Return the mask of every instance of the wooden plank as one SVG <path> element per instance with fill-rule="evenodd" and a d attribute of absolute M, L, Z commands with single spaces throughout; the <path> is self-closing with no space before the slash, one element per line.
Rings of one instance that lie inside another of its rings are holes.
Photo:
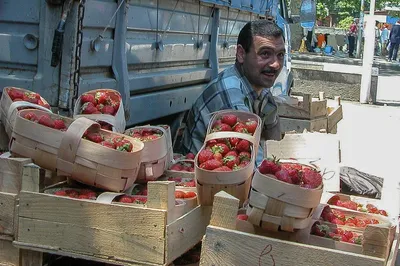
<path fill-rule="evenodd" d="M 210 225 L 217 226 L 229 229 L 236 229 L 236 217 L 238 212 L 239 206 L 239 199 L 232 196 L 224 191 L 219 191 L 214 197 L 213 208 Z"/>
<path fill-rule="evenodd" d="M 146 237 L 150 237 L 163 238 L 165 226 L 166 226 L 165 220 L 166 212 L 162 210 L 149 209 L 141 207 L 113 204 L 106 204 L 85 200 L 74 199 L 63 197 L 59 197 L 47 194 L 41 194 L 29 192 L 21 192 L 19 206 L 19 217 L 48 221 L 49 222 L 64 223 L 77 226 L 104 229 Z"/>
<path fill-rule="evenodd" d="M 286 132 L 297 131 L 295 132 L 302 133 L 305 129 L 310 132 L 314 131 L 319 132 L 320 130 L 324 130 L 326 131 L 328 123 L 326 117 L 312 120 L 307 120 L 295 119 L 282 117 L 280 118 L 281 128 L 281 132 L 285 133 Z"/>
<path fill-rule="evenodd" d="M 42 252 L 32 251 L 33 250 L 20 249 L 20 262 L 19 266 L 36 266 L 43 265 L 43 254 Z"/>
<path fill-rule="evenodd" d="M 328 130 L 328 134 L 343 118 L 343 109 L 341 105 L 340 105 L 331 112 L 328 116 L 328 124 L 327 128 Z"/>
<path fill-rule="evenodd" d="M 14 193 L 17 194 L 20 192 L 22 183 L 23 166 L 33 162 L 32 160 L 27 158 L 0 158 L 0 192 Z"/>
<path fill-rule="evenodd" d="M 399 247 L 399 235 L 400 234 L 396 233 L 391 249 L 389 255 L 386 266 L 394 266 L 396 265 L 396 261 Z"/>
<path fill-rule="evenodd" d="M 19 217 L 18 242 L 29 244 L 54 250 L 62 250 L 66 252 L 86 254 L 92 256 L 106 256 L 118 260 L 128 261 L 135 260 L 154 263 L 163 264 L 164 260 L 164 245 L 165 241 L 164 234 L 160 235 L 154 234 L 151 237 L 147 232 L 141 231 L 127 231 L 123 230 L 119 231 L 113 231 L 103 228 L 99 228 L 91 224 L 92 220 L 83 218 L 78 215 L 77 217 L 87 222 L 87 226 L 76 225 L 65 221 L 65 223 L 57 222 L 51 222 L 42 220 Z M 118 223 L 122 229 L 126 222 L 114 220 L 113 222 Z M 138 223 L 133 216 L 130 223 L 133 224 Z M 60 209 L 64 208 L 60 206 Z M 101 217 L 96 218 L 101 219 Z"/>
<path fill-rule="evenodd" d="M 269 238 L 217 227 L 209 226 L 207 228 L 206 235 L 203 241 L 200 265 L 204 266 L 213 265 L 285 265 L 308 266 L 335 265 L 370 266 L 383 266 L 386 260 L 351 253 L 312 246 Z"/>
<path fill-rule="evenodd" d="M 17 248 L 12 245 L 12 241 L 2 240 L 0 238 L 0 265 L 6 265 L 8 266 L 13 265 L 18 266 L 19 264 L 19 252 L 18 248 Z"/>
<path fill-rule="evenodd" d="M 0 192 L 0 234 L 13 235 L 14 235 L 14 227 L 15 211 L 15 207 L 17 196 L 16 194 L 6 193 L 4 192 Z"/>
<path fill-rule="evenodd" d="M 21 191 L 39 192 L 45 179 L 45 170 L 36 165 L 32 163 L 28 164 L 23 167 L 22 182 Z"/>
<path fill-rule="evenodd" d="M 193 210 L 186 214 L 167 226 L 166 233 L 167 240 L 166 243 L 166 252 L 165 263 L 170 263 L 201 241 L 205 233 L 207 227 L 210 221 L 211 211 L 211 207 L 204 207 L 198 206 Z"/>
<path fill-rule="evenodd" d="M 4 126 L 0 120 L 0 152 L 8 151 L 9 150 L 8 146 L 9 142 L 9 138 L 5 130 Z"/>
<path fill-rule="evenodd" d="M 278 115 L 281 117 L 309 120 L 324 117 L 326 117 L 327 113 L 327 100 L 323 99 L 312 99 L 312 96 L 309 94 L 303 94 L 303 96 L 294 98 L 299 104 L 296 106 L 286 103 L 277 102 L 278 108 Z"/>

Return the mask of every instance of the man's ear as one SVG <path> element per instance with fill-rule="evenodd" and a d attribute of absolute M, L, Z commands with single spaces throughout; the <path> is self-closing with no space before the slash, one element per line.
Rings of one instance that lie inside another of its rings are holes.
<path fill-rule="evenodd" d="M 236 57 L 237 61 L 242 64 L 244 61 L 246 53 L 243 47 L 239 44 L 238 46 L 237 44 L 237 48 Z"/>

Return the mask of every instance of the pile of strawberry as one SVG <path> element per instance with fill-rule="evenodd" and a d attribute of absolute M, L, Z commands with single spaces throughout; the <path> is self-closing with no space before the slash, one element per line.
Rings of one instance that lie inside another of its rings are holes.
<path fill-rule="evenodd" d="M 176 184 L 176 186 L 187 187 L 196 187 L 196 183 L 194 179 L 185 181 L 186 180 L 180 177 L 171 177 L 167 179 L 169 180 L 167 181 L 174 181 Z"/>
<path fill-rule="evenodd" d="M 336 228 L 332 230 L 331 229 L 330 227 L 326 225 L 322 225 L 318 222 L 317 222 L 312 226 L 311 233 L 313 235 L 333 239 L 333 240 L 360 245 L 362 244 L 362 235 L 359 234 L 351 231 L 340 229 L 342 228 Z"/>
<path fill-rule="evenodd" d="M 128 140 L 123 137 L 118 136 L 110 138 L 105 137 L 104 135 L 99 132 L 94 132 L 89 129 L 84 133 L 83 138 L 99 144 L 106 147 L 121 151 L 127 152 L 131 152 L 133 148 L 133 144 Z M 58 118 L 53 120 L 49 114 L 44 114 L 38 117 L 34 112 L 27 112 L 24 116 L 25 119 L 38 123 L 45 126 L 62 131 L 66 131 L 67 127 L 63 119 Z"/>
<path fill-rule="evenodd" d="M 323 211 L 321 215 L 321 220 L 334 224 L 340 225 L 344 225 L 353 227 L 364 228 L 368 225 L 371 224 L 379 224 L 379 221 L 376 219 L 372 219 L 352 217 L 346 217 L 346 216 L 343 212 L 338 210 L 332 209 L 328 206 L 326 206 Z"/>
<path fill-rule="evenodd" d="M 264 160 L 259 167 L 260 174 L 268 175 L 267 174 L 271 177 L 273 176 L 277 179 L 283 182 L 291 184 L 298 185 L 301 187 L 309 189 L 314 189 L 320 187 L 322 184 L 322 177 L 320 173 L 311 168 L 301 164 L 293 163 L 281 163 L 274 157 L 272 160 L 268 159 Z"/>
<path fill-rule="evenodd" d="M 341 207 L 352 210 L 369 213 L 373 214 L 377 214 L 382 215 L 387 217 L 388 215 L 386 211 L 378 209 L 375 205 L 371 204 L 367 204 L 365 207 L 363 204 L 360 204 L 350 200 L 347 200 L 343 201 L 338 199 L 334 201 L 332 201 L 332 204 L 336 206 Z"/>
<path fill-rule="evenodd" d="M 194 162 L 184 161 L 178 161 L 178 162 L 172 165 L 168 170 L 182 172 L 194 172 Z"/>
<path fill-rule="evenodd" d="M 195 192 L 191 191 L 186 192 L 177 190 L 175 192 L 175 198 L 178 199 L 186 199 L 193 198 L 197 197 L 197 194 Z"/>
<path fill-rule="evenodd" d="M 129 133 L 128 135 L 134 138 L 138 139 L 143 142 L 151 141 L 159 138 L 163 135 L 162 131 L 157 129 L 147 128 L 138 128 L 136 129 L 132 129 Z"/>
<path fill-rule="evenodd" d="M 143 205 L 147 203 L 147 196 L 135 195 L 122 195 L 114 200 L 114 202 L 124 203 L 131 204 L 141 204 Z"/>
<path fill-rule="evenodd" d="M 64 190 L 59 190 L 54 193 L 54 195 L 59 196 L 74 198 L 79 199 L 85 199 L 96 200 L 97 196 L 96 192 L 93 191 L 88 189 L 74 190 L 76 189 L 66 189 Z"/>
<path fill-rule="evenodd" d="M 25 92 L 16 88 L 11 88 L 9 89 L 8 90 L 8 94 L 12 101 L 14 102 L 21 101 L 25 101 L 30 103 L 37 104 L 48 109 L 50 109 L 50 105 L 47 103 L 43 102 L 41 97 L 39 94 L 32 92 Z M 22 108 L 17 109 L 20 110 L 24 108 Z"/>
<path fill-rule="evenodd" d="M 222 117 L 217 118 L 212 127 L 212 132 L 229 131 L 244 133 L 252 135 L 254 134 L 256 130 L 258 125 L 257 121 L 250 119 L 246 121 L 241 121 L 236 115 L 232 114 L 228 114 L 224 115 L 220 116 Z"/>

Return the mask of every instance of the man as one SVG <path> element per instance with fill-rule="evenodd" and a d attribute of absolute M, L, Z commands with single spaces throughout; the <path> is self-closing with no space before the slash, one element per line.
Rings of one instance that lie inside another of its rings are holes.
<path fill-rule="evenodd" d="M 386 55 L 387 46 L 389 38 L 389 31 L 386 24 L 384 24 L 382 28 L 380 42 L 381 40 L 382 54 L 382 55 Z"/>
<path fill-rule="evenodd" d="M 350 26 L 348 34 L 349 46 L 349 56 L 350 58 L 354 58 L 354 56 L 355 42 L 358 31 L 358 27 L 357 25 L 359 21 L 358 19 L 355 19 Z"/>
<path fill-rule="evenodd" d="M 396 61 L 400 43 L 400 20 L 398 20 L 394 26 L 393 26 L 391 31 L 390 32 L 389 41 L 390 39 L 390 45 L 388 61 Z"/>
<path fill-rule="evenodd" d="M 285 44 L 282 30 L 273 22 L 269 20 L 260 20 L 247 23 L 240 32 L 237 43 L 236 63 L 219 74 L 217 78 L 210 82 L 191 108 L 187 115 L 185 122 L 186 126 L 183 137 L 183 151 L 188 152 L 197 153 L 203 145 L 208 125 L 213 112 L 225 109 L 242 110 L 254 113 L 260 116 L 263 122 L 263 139 L 271 139 L 280 140 L 281 136 L 279 119 L 277 115 L 277 106 L 269 90 L 273 85 L 281 70 L 284 64 L 285 50 Z M 263 148 L 261 143 L 257 157 L 257 163 L 261 163 L 263 156 Z"/>

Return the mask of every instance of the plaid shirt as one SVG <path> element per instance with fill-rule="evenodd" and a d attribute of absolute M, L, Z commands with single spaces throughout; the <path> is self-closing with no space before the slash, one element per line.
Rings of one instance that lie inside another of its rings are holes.
<path fill-rule="evenodd" d="M 203 145 L 209 122 L 213 113 L 217 111 L 225 109 L 242 110 L 258 114 L 261 118 L 267 128 L 277 123 L 277 108 L 272 96 L 269 92 L 269 89 L 263 89 L 259 96 L 254 90 L 247 79 L 238 69 L 234 64 L 219 74 L 218 77 L 209 83 L 203 92 L 198 98 L 187 115 L 185 131 L 183 137 L 183 146 L 184 152 L 191 152 L 195 154 L 200 150 Z M 256 100 L 262 101 L 265 97 L 269 101 L 263 106 L 263 110 L 254 110 L 254 104 Z M 263 142 L 260 142 L 260 146 L 258 150 L 257 159 L 257 164 L 261 163 L 263 159 Z"/>

